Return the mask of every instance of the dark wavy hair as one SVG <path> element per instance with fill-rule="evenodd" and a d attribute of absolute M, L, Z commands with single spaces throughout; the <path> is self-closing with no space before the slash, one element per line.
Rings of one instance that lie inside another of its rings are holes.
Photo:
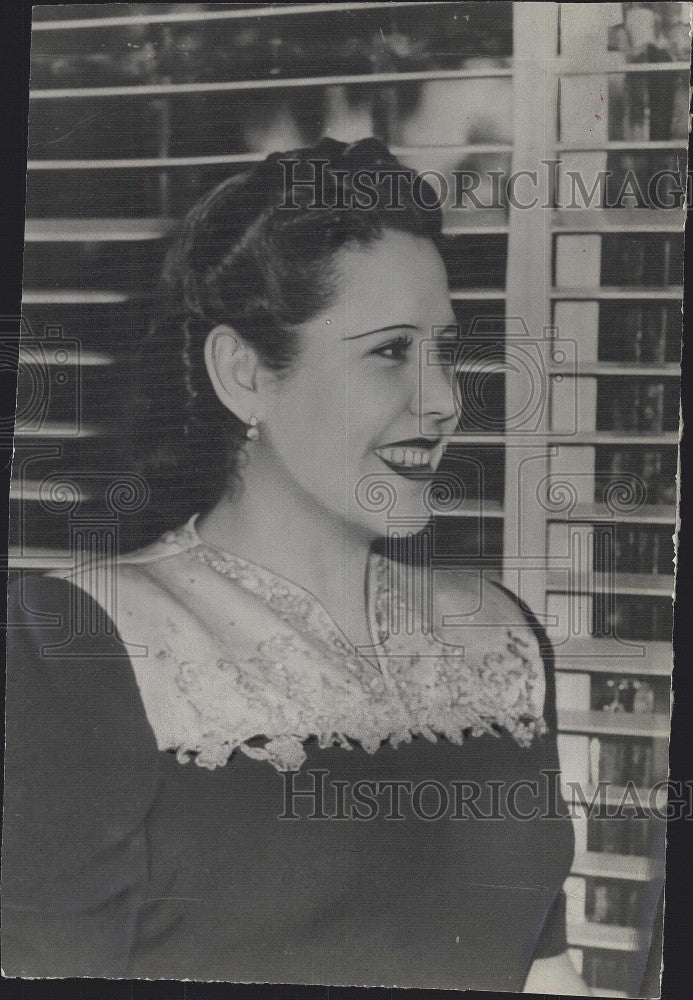
<path fill-rule="evenodd" d="M 369 138 L 350 145 L 327 138 L 313 146 L 271 155 L 246 172 L 232 176 L 204 195 L 185 217 L 166 258 L 149 333 L 140 352 L 137 427 L 142 428 L 140 470 L 152 489 L 151 512 L 160 527 L 168 527 L 215 502 L 225 490 L 239 488 L 247 428 L 217 400 L 204 365 L 204 341 L 215 324 L 228 323 L 255 350 L 261 363 L 280 377 L 296 360 L 298 348 L 296 328 L 328 306 L 333 296 L 334 255 L 348 243 L 371 244 L 390 228 L 439 240 L 441 232 L 441 210 L 423 207 L 435 203 L 434 191 L 409 171 L 377 139 Z M 365 198 L 362 185 L 366 174 L 370 191 Z"/>

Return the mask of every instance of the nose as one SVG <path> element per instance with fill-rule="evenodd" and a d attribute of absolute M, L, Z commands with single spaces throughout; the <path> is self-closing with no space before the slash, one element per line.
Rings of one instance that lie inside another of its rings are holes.
<path fill-rule="evenodd" d="M 420 419 L 421 431 L 425 434 L 438 434 L 442 432 L 451 432 L 452 426 L 443 426 L 454 420 L 456 415 L 454 365 L 450 364 L 446 354 L 446 348 L 430 345 L 423 345 L 420 360 L 417 384 L 411 408 Z"/>

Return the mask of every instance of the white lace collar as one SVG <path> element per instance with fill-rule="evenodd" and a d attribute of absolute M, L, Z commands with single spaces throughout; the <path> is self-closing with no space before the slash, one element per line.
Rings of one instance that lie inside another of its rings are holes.
<path fill-rule="evenodd" d="M 116 625 L 129 652 L 147 714 L 161 749 L 175 750 L 181 763 L 193 758 L 198 766 L 213 768 L 225 764 L 236 750 L 285 770 L 297 770 L 305 760 L 304 741 L 315 736 L 320 747 L 358 745 L 372 754 L 387 740 L 393 747 L 420 735 L 434 742 L 440 735 L 459 745 L 465 737 L 506 730 L 523 746 L 546 729 L 536 697 L 544 682 L 537 644 L 528 628 L 506 628 L 489 634 L 490 646 L 476 654 L 438 641 L 422 623 L 412 600 L 392 587 L 392 564 L 383 557 L 371 555 L 368 568 L 369 618 L 374 644 L 367 656 L 352 646 L 317 599 L 305 589 L 265 568 L 206 544 L 198 535 L 194 519 L 147 548 L 118 560 Z M 79 576 L 79 569 L 70 578 L 93 595 L 93 574 Z M 398 630 L 389 627 L 396 620 L 409 625 Z"/>

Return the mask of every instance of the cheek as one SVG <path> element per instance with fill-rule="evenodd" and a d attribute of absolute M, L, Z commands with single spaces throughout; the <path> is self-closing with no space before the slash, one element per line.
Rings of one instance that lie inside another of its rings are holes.
<path fill-rule="evenodd" d="M 421 497 L 422 485 L 404 480 L 388 470 L 371 450 L 395 434 L 403 434 L 402 412 L 407 401 L 406 394 L 396 391 L 391 379 L 359 380 L 357 393 L 354 379 L 350 381 L 340 374 L 339 378 L 296 380 L 284 385 L 276 397 L 267 420 L 266 437 L 273 449 L 275 461 L 282 471 L 321 507 L 372 532 L 374 536 L 387 534 L 389 526 L 388 512 L 396 504 L 398 515 L 421 519 L 422 526 L 430 519 Z"/>
<path fill-rule="evenodd" d="M 364 461 L 373 447 L 381 443 L 397 407 L 391 388 L 353 374 L 347 375 L 342 372 L 316 373 L 312 379 L 302 376 L 284 385 L 275 397 L 268 420 L 268 431 L 279 457 L 287 464 L 309 467 L 323 461 L 329 462 L 330 467 L 323 467 L 323 474 L 328 477 L 341 472 L 342 481 L 345 468 Z"/>

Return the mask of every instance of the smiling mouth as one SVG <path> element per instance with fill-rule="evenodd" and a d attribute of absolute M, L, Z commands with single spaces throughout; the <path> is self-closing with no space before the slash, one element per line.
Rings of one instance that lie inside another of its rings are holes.
<path fill-rule="evenodd" d="M 418 438 L 398 442 L 373 449 L 375 455 L 387 466 L 398 474 L 408 478 L 419 479 L 433 474 L 436 470 L 442 456 L 444 445 L 442 439 L 433 440 L 424 438 Z"/>

